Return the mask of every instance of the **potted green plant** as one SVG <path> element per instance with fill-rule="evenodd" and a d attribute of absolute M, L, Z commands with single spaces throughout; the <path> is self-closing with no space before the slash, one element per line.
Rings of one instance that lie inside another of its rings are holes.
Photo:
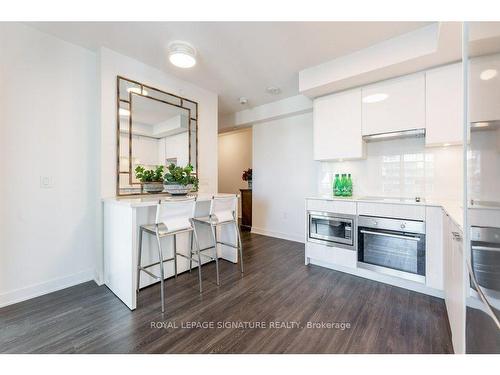
<path fill-rule="evenodd" d="M 164 188 L 163 184 L 163 180 L 164 166 L 158 166 L 154 169 L 146 169 L 142 166 L 137 166 L 135 169 L 135 176 L 142 184 L 144 191 L 150 193 L 158 193 L 162 192 Z"/>
<path fill-rule="evenodd" d="M 169 193 L 173 195 L 185 195 L 189 192 L 193 190 L 197 190 L 198 186 L 198 179 L 193 173 L 193 166 L 190 164 L 184 167 L 178 166 L 172 163 L 168 166 L 168 170 L 164 177 L 165 190 Z"/>

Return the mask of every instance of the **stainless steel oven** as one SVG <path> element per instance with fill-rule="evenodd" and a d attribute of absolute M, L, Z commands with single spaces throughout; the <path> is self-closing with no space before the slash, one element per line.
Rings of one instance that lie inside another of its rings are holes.
<path fill-rule="evenodd" d="M 420 221 L 363 216 L 359 216 L 358 221 L 358 265 L 359 267 L 423 283 L 425 282 L 425 223 Z"/>
<path fill-rule="evenodd" d="M 488 227 L 479 227 L 473 226 L 471 229 L 471 261 L 473 272 L 480 287 L 484 290 L 486 295 L 490 295 L 500 299 L 500 228 Z"/>
<path fill-rule="evenodd" d="M 338 214 L 326 212 L 308 211 L 308 241 L 318 243 L 355 250 L 356 238 L 355 233 L 356 218 L 354 215 Z"/>

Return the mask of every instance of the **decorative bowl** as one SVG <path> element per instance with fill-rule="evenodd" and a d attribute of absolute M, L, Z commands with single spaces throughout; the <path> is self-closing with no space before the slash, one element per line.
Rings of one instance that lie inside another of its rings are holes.
<path fill-rule="evenodd" d="M 165 189 L 166 192 L 172 195 L 179 195 L 177 196 L 187 195 L 193 188 L 193 184 L 184 185 L 178 184 L 165 183 L 164 185 Z"/>
<path fill-rule="evenodd" d="M 143 191 L 149 193 L 153 194 L 157 193 L 161 193 L 164 189 L 164 187 L 163 182 L 147 182 L 143 183 Z"/>

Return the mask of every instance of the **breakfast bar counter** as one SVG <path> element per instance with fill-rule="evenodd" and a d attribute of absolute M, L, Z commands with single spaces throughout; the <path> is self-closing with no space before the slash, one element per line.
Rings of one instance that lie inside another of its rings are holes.
<path fill-rule="evenodd" d="M 168 200 L 185 199 L 185 197 L 178 198 L 167 195 L 149 195 L 145 196 L 116 197 L 103 199 L 104 224 L 104 284 L 133 311 L 136 307 L 136 273 L 138 248 L 139 226 L 146 224 L 151 224 L 155 222 L 156 206 L 159 200 Z M 142 259 L 144 263 L 153 263 L 158 261 L 156 241 L 155 236 L 144 236 L 143 241 Z M 201 193 L 189 195 L 196 196 L 196 204 L 195 217 L 208 216 L 211 198 L 215 194 Z M 231 247 L 219 244 L 217 251 L 218 257 L 234 263 L 238 262 L 237 251 Z M 222 242 L 231 243 L 236 243 L 236 233 L 233 226 L 222 226 L 217 235 Z M 208 247 L 212 242 L 209 226 L 197 226 L 198 239 L 201 248 Z M 183 233 L 178 235 L 177 242 L 177 251 L 189 256 L 189 234 Z M 173 238 L 161 238 L 165 259 L 173 256 Z M 183 257 L 177 257 L 178 274 L 189 270 L 189 261 Z M 159 281 L 144 273 L 141 277 L 141 288 Z M 174 275 L 174 265 L 172 261 L 164 263 L 165 271 L 165 279 Z M 154 274 L 159 274 L 159 266 L 155 266 L 150 269 Z M 193 270 L 198 265 L 193 262 Z M 166 288 L 168 296 L 168 280 Z M 218 197 L 225 194 L 217 194 Z"/>

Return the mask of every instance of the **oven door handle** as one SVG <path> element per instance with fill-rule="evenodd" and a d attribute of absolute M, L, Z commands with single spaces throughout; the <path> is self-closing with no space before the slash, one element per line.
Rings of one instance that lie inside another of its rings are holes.
<path fill-rule="evenodd" d="M 420 241 L 420 238 L 418 237 L 409 236 L 392 234 L 380 232 L 370 231 L 364 230 L 360 230 L 361 233 L 366 234 L 370 234 L 375 235 L 388 237 L 402 239 L 416 241 Z"/>
<path fill-rule="evenodd" d="M 480 246 L 473 245 L 471 246 L 472 250 L 489 251 L 493 251 L 500 252 L 500 247 L 481 246 Z"/>

